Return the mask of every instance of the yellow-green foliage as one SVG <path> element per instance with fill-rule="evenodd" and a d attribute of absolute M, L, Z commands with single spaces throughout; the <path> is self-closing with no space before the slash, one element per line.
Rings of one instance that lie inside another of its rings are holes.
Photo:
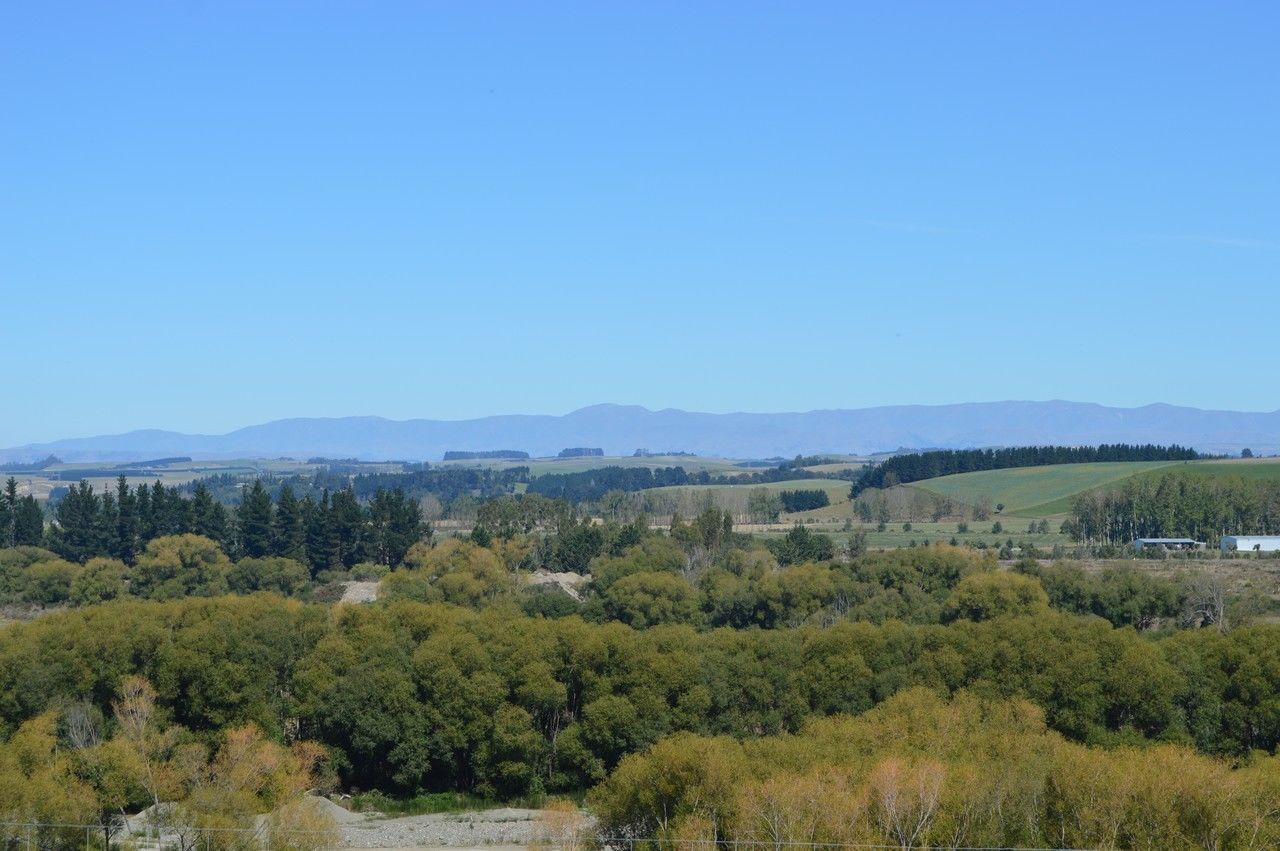
<path fill-rule="evenodd" d="M 72 582 L 70 588 L 71 602 L 77 605 L 88 605 L 118 598 L 124 596 L 126 592 L 127 567 L 122 561 L 101 557 L 95 557 L 88 560 Z"/>
<path fill-rule="evenodd" d="M 1032 577 L 1015 573 L 997 572 L 986 572 L 968 575 L 958 583 L 949 596 L 944 611 L 944 620 L 963 619 L 979 621 L 1005 616 L 1021 616 L 1047 613 L 1049 606 L 1048 595 L 1039 581 Z"/>
<path fill-rule="evenodd" d="M 332 609 L 266 594 L 158 602 L 119 600 L 10 625 L 0 635 L 0 740 L 48 710 L 85 703 L 110 718 L 111 696 L 128 676 L 141 675 L 155 685 L 157 712 L 206 744 L 250 722 L 279 742 L 296 726 L 331 750 L 347 785 L 399 794 L 446 788 L 515 798 L 538 790 L 566 791 L 597 783 L 625 756 L 681 731 L 746 739 L 798 731 L 822 715 L 863 712 L 912 687 L 1030 701 L 1043 712 L 1048 727 L 1077 742 L 1113 747 L 1149 741 L 1175 742 L 1239 759 L 1278 747 L 1274 697 L 1280 690 L 1280 627 L 1265 624 L 1230 631 L 1188 630 L 1151 638 L 1096 618 L 1052 612 L 927 624 L 839 622 L 788 629 L 698 630 L 682 623 L 642 629 L 575 618 L 524 617 L 510 602 L 475 609 L 402 600 Z M 913 573 L 894 559 L 874 560 L 857 582 L 881 588 L 910 575 L 910 598 L 941 609 L 953 577 L 975 566 L 938 552 L 934 566 Z M 803 613 L 809 592 L 823 592 L 823 572 L 799 565 L 777 592 Z M 726 569 L 718 573 L 717 605 L 729 610 L 775 600 L 733 590 L 745 577 Z M 747 575 L 767 564 L 741 564 Z"/>
<path fill-rule="evenodd" d="M 158 599 L 173 599 L 189 596 L 215 596 L 227 593 L 227 575 L 233 565 L 215 541 L 201 535 L 183 534 L 152 539 L 129 573 L 130 591 L 134 596 Z"/>
<path fill-rule="evenodd" d="M 1270 848 L 1280 841 L 1280 758 L 1260 756 L 1239 769 L 1176 744 L 1102 749 L 1067 742 L 1046 727 L 1041 710 L 1022 700 L 987 701 L 965 691 L 948 700 L 922 688 L 899 694 L 858 718 L 839 716 L 810 723 L 800 734 L 739 741 L 682 734 L 664 739 L 645 752 L 624 758 L 613 774 L 590 795 L 606 834 L 635 835 L 661 841 L 711 839 L 767 844 L 870 843 L 896 847 L 1019 846 L 1137 848 Z"/>
<path fill-rule="evenodd" d="M 444 540 L 437 546 L 419 542 L 409 549 L 404 562 L 405 569 L 393 572 L 381 580 L 381 596 L 390 600 L 401 598 L 423 602 L 442 601 L 474 607 L 511 594 L 515 589 L 515 577 L 492 550 L 456 538 Z"/>
<path fill-rule="evenodd" d="M 0 823 L 33 824 L 29 830 L 42 847 L 75 847 L 84 843 L 86 826 L 107 825 L 118 814 L 163 801 L 174 804 L 156 815 L 167 829 L 181 833 L 210 828 L 250 828 L 256 814 L 278 811 L 281 826 L 304 821 L 313 829 L 324 829 L 317 818 L 302 819 L 293 807 L 317 779 L 324 755 L 322 747 L 306 741 L 286 747 L 267 739 L 255 725 L 247 724 L 225 730 L 212 750 L 178 728 L 164 726 L 156 705 L 156 692 L 141 677 L 125 677 L 113 702 L 113 735 L 106 737 L 106 722 L 83 704 L 49 710 L 21 724 L 7 741 L 0 743 Z M 210 848 L 237 845 L 235 833 L 204 834 Z M 278 828 L 276 847 L 286 847 L 290 841 Z"/>
<path fill-rule="evenodd" d="M 912 486 L 945 496 L 965 505 L 974 505 L 984 499 L 991 505 L 1004 504 L 1006 513 L 1037 517 L 1068 510 L 1065 502 L 1078 493 L 1108 486 L 1135 475 L 1175 465 L 1183 466 L 1181 462 L 1154 461 L 1150 462 L 1105 462 L 1069 464 L 989 470 L 949 475 L 914 483 Z"/>

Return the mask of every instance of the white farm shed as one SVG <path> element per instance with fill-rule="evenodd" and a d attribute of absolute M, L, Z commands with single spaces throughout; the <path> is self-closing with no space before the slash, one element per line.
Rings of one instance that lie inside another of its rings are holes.
<path fill-rule="evenodd" d="M 1223 536 L 1220 542 L 1220 547 L 1223 552 L 1237 551 L 1242 552 L 1254 551 L 1259 552 L 1273 552 L 1280 551 L 1280 536 Z"/>
<path fill-rule="evenodd" d="M 1188 538 L 1137 538 L 1133 543 L 1135 550 L 1140 551 L 1147 549 L 1187 550 L 1203 549 L 1204 544 Z"/>

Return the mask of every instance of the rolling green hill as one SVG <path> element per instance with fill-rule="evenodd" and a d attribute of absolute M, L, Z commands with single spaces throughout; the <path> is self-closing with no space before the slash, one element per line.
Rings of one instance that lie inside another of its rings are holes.
<path fill-rule="evenodd" d="M 1004 503 L 1004 514 L 1026 517 L 1048 517 L 1069 512 L 1072 499 L 1081 492 L 1114 485 L 1133 476 L 1161 475 L 1173 471 L 1202 476 L 1240 476 L 1259 479 L 1280 479 L 1280 459 L 1235 459 L 1191 462 L 1122 462 L 1058 465 L 1007 469 L 958 474 L 917 482 L 910 485 L 972 505 L 984 495 L 994 504 Z"/>
<path fill-rule="evenodd" d="M 1248 479 L 1266 480 L 1267 479 L 1280 480 L 1280 458 L 1257 458 L 1255 459 L 1231 459 L 1200 461 L 1185 465 L 1179 470 L 1195 475 L 1217 477 L 1242 477 Z"/>
<path fill-rule="evenodd" d="M 1080 492 L 1105 486 L 1140 473 L 1166 468 L 1189 466 L 1183 462 L 1107 462 L 1086 464 L 1070 464 L 982 471 L 951 475 L 914 483 L 913 486 L 972 505 L 985 495 L 993 505 L 1004 503 L 1004 514 L 1031 517 L 1044 517 L 1069 511 L 1069 499 Z"/>

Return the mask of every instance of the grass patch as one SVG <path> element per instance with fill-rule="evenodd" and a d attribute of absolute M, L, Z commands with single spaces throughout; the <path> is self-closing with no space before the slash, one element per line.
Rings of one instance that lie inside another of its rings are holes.
<path fill-rule="evenodd" d="M 528 809 L 538 809 L 546 804 L 546 796 L 532 795 L 506 800 L 500 800 L 459 792 L 422 793 L 406 798 L 395 798 L 378 791 L 353 795 L 350 808 L 355 812 L 376 812 L 391 816 L 406 816 L 472 812 L 505 807 Z M 586 794 L 585 789 L 574 792 L 559 794 L 556 798 L 568 798 L 581 806 Z"/>
<path fill-rule="evenodd" d="M 1233 478 L 1238 477 L 1256 481 L 1280 480 L 1280 459 L 1272 458 L 1263 459 L 1238 459 L 1207 461 L 1186 463 L 1178 467 L 1178 471 L 1196 476 Z"/>
<path fill-rule="evenodd" d="M 950 498 L 971 506 L 984 496 L 994 504 L 1005 504 L 1004 514 L 1025 517 L 1051 517 L 1069 513 L 1074 497 L 1083 492 L 1113 486 L 1134 476 L 1158 476 L 1173 472 L 1206 477 L 1241 477 L 1253 480 L 1280 480 L 1280 458 L 1197 461 L 1111 462 L 1054 465 L 973 472 L 940 477 L 908 485 Z"/>
<path fill-rule="evenodd" d="M 500 807 L 508 804 L 471 794 L 455 792 L 424 793 L 408 798 L 394 798 L 378 791 L 353 795 L 351 809 L 356 812 L 378 812 L 388 815 L 401 816 L 474 811 Z"/>
<path fill-rule="evenodd" d="M 993 505 L 1004 504 L 1004 514 L 1031 517 L 1046 517 L 1067 512 L 1070 498 L 1081 492 L 1105 486 L 1137 474 L 1175 467 L 1181 468 L 1193 465 L 1182 462 L 1110 462 L 1054 465 L 982 471 L 950 475 L 914 483 L 911 486 L 949 497 L 961 503 L 974 506 L 985 495 Z"/>

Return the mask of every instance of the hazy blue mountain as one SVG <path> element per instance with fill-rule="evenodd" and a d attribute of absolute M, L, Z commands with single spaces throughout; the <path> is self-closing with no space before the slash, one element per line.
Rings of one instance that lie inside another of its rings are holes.
<path fill-rule="evenodd" d="M 898 406 L 848 410 L 822 410 L 799 413 L 747 413 L 713 414 L 606 404 L 584 408 L 562 416 L 508 415 L 458 421 L 425 420 L 394 421 L 376 417 L 302 418 L 281 420 L 239 429 L 219 436 L 145 430 L 116 435 L 66 439 L 0 450 L 0 460 L 29 460 L 53 453 L 66 460 L 127 460 L 173 455 L 213 458 L 241 457 L 316 456 L 419 460 L 437 460 L 448 450 L 520 449 L 537 456 L 553 455 L 566 447 L 599 446 L 611 455 L 629 454 L 638 448 L 690 451 L 702 455 L 754 458 L 821 452 L 869 453 L 907 447 L 978 447 L 1039 444 L 1086 445 L 1108 442 L 1177 443 L 1208 451 L 1236 453 L 1245 446 L 1266 454 L 1280 452 L 1280 411 L 1265 413 L 1210 411 L 1161 404 L 1129 409 L 1062 401 L 1012 401 L 932 406 Z"/>

